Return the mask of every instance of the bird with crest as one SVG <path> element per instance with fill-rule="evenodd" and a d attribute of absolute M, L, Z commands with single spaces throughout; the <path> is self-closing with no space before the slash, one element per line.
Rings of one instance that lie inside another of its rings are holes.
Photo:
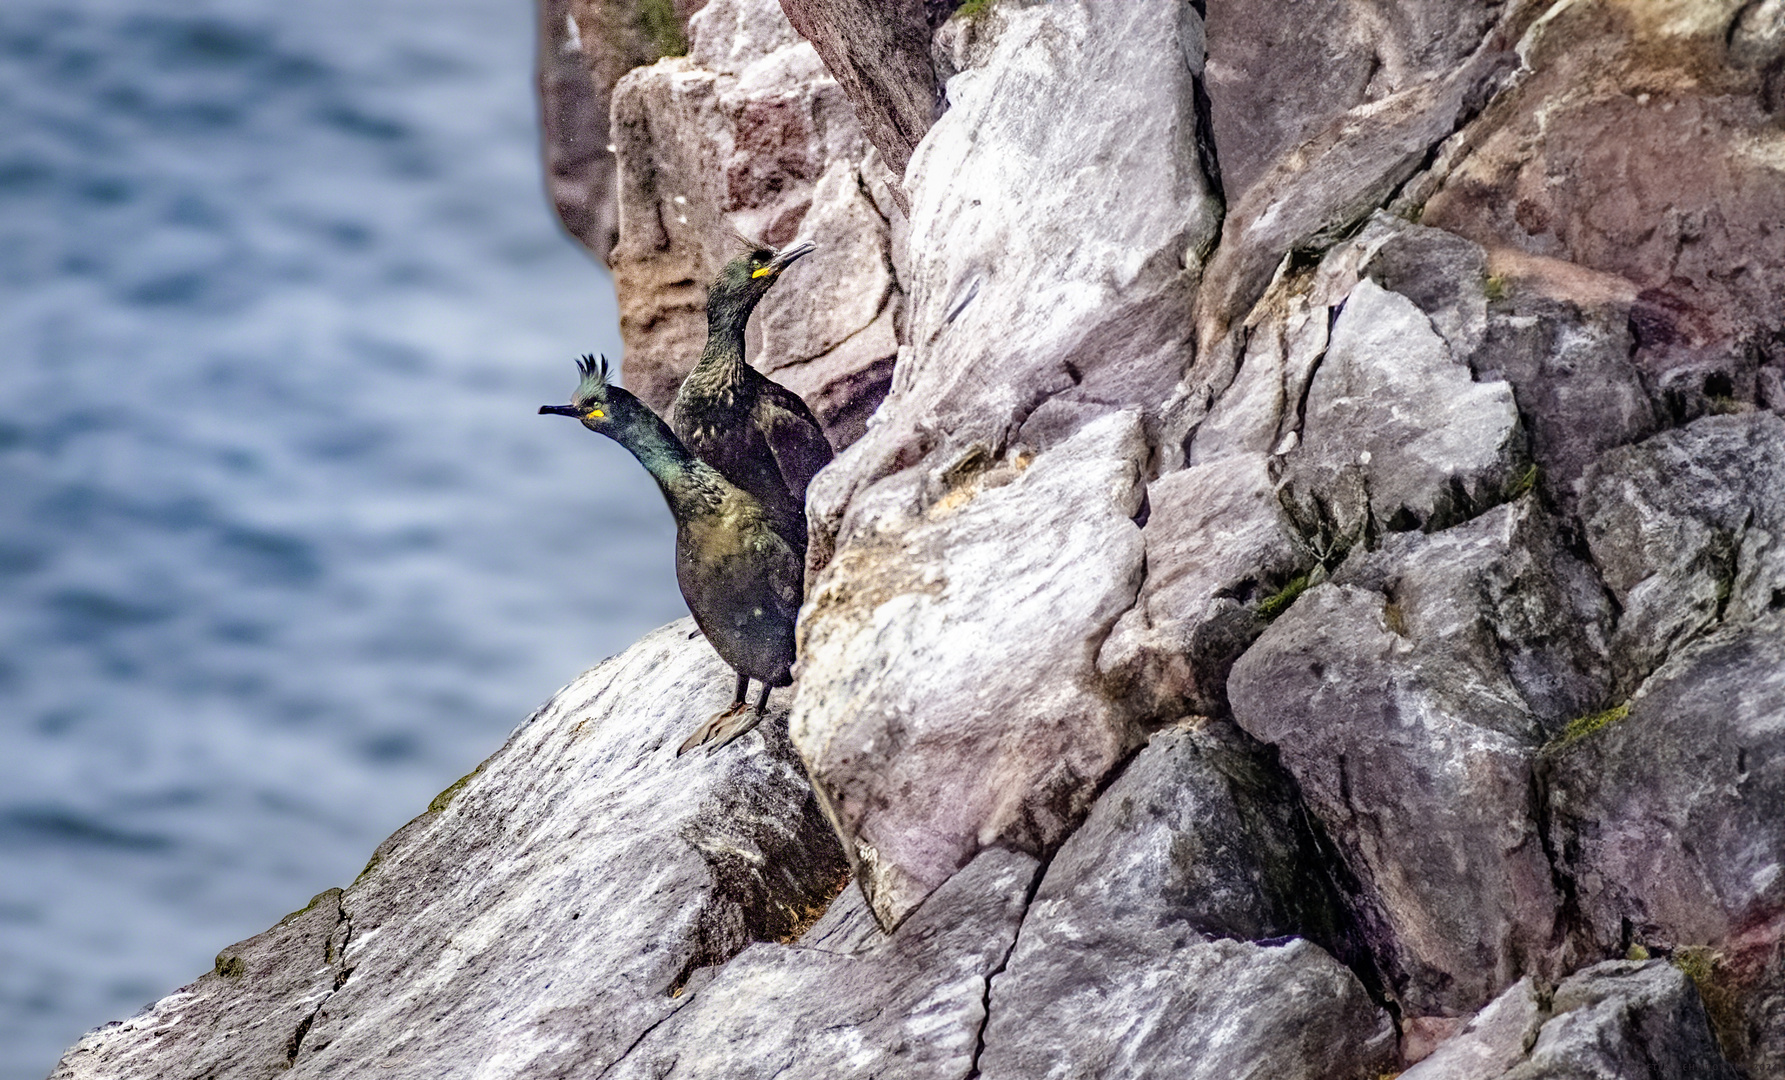
<path fill-rule="evenodd" d="M 709 718 L 679 747 L 678 754 L 705 743 L 713 751 L 755 727 L 761 721 L 772 688 L 790 685 L 795 654 L 794 628 L 803 593 L 804 545 L 789 537 L 777 510 L 689 450 L 662 419 L 634 395 L 611 382 L 606 357 L 583 356 L 579 362 L 581 380 L 567 405 L 540 406 L 539 413 L 575 417 L 588 429 L 614 440 L 631 453 L 657 482 L 677 526 L 675 576 L 697 626 L 722 659 L 737 673 L 733 706 Z M 762 684 L 754 711 L 745 706 L 751 678 Z"/>

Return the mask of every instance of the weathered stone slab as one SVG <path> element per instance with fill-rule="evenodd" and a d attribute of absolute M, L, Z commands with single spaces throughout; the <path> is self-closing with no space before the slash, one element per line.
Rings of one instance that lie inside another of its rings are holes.
<path fill-rule="evenodd" d="M 1773 111 L 1785 69 L 1756 61 L 1769 54 L 1769 17 L 1761 5 L 1724 0 L 1664 9 L 1613 0 L 1597 0 L 1550 8 L 1521 43 L 1523 81 L 1471 130 L 1423 207 L 1422 222 L 1458 232 L 1490 248 L 1511 247 L 1626 278 L 1638 292 L 1630 324 L 1636 340 L 1635 361 L 1667 424 L 1758 400 L 1766 346 L 1785 326 L 1785 245 L 1779 244 L 1775 224 L 1785 218 L 1785 136 Z"/>
<path fill-rule="evenodd" d="M 1674 649 L 1719 622 L 1745 622 L 1777 606 L 1785 596 L 1785 420 L 1772 413 L 1709 417 L 1604 455 L 1584 479 L 1581 509 L 1586 540 L 1606 585 L 1622 610 L 1614 645 L 1621 687 L 1626 694 Z"/>
<path fill-rule="evenodd" d="M 292 1053 L 313 1016 L 316 1003 L 334 991 L 337 972 L 333 962 L 343 929 L 341 889 L 330 889 L 265 932 L 220 952 L 214 970 L 124 1021 L 110 1023 L 87 1035 L 66 1052 L 51 1079 L 215 1076 L 223 1080 L 280 1077 L 289 1069 Z"/>
<path fill-rule="evenodd" d="M 1396 536 L 1375 554 L 1354 557 L 1327 583 L 1309 590 L 1235 663 L 1227 686 L 1236 721 L 1252 735 L 1278 747 L 1305 798 L 1358 879 L 1364 931 L 1406 1016 L 1457 1016 L 1477 1009 L 1523 974 L 1555 969 L 1560 900 L 1536 817 L 1534 759 L 1549 732 L 1602 699 L 1604 603 L 1526 500 L 1439 534 Z"/>
<path fill-rule="evenodd" d="M 1642 440 L 1657 430 L 1658 418 L 1631 357 L 1635 345 L 1629 323 L 1636 290 L 1627 280 L 1568 263 L 1500 248 L 1489 255 L 1487 288 L 1495 294 L 1484 339 L 1472 362 L 1481 378 L 1504 378 L 1512 385 L 1531 440 L 1532 462 L 1539 468 L 1534 484 L 1568 510 L 1574 507 L 1583 475 L 1605 450 Z"/>
<path fill-rule="evenodd" d="M 994 981 L 980 1074 L 988 1079 L 1224 1077 L 1249 1075 L 1330 1080 L 1377 1077 L 1394 1059 L 1394 1029 L 1352 973 L 1298 933 L 1335 940 L 1339 935 L 1337 903 L 1287 780 L 1261 758 L 1258 747 L 1227 724 L 1162 731 L 1128 766 L 1049 865 L 1005 970 Z"/>
<path fill-rule="evenodd" d="M 913 150 L 940 112 L 940 91 L 931 58 L 931 8 L 939 5 L 915 0 L 781 0 L 789 21 L 817 50 L 854 105 L 865 133 L 897 176 L 902 176 Z"/>
<path fill-rule="evenodd" d="M 362 878 L 270 932 L 219 955 L 219 969 L 123 1026 L 99 1030 L 71 1049 L 58 1075 L 66 1078 L 215 1075 L 338 1076 L 372 1069 L 394 1080 L 466 1075 L 499 1062 L 507 1077 L 595 1075 L 677 1007 L 671 994 L 696 968 L 722 962 L 753 941 L 789 935 L 840 886 L 845 865 L 791 748 L 769 722 L 718 757 L 673 755 L 686 731 L 730 700 L 732 674 L 684 619 L 661 629 L 577 680 L 546 705 L 471 777 L 381 846 Z M 182 1037 L 156 1039 L 170 1025 Z"/>
<path fill-rule="evenodd" d="M 1303 0 L 1292 9 L 1273 8 L 1239 0 L 1211 0 L 1206 4 L 1208 27 L 1208 83 L 1215 142 L 1219 149 L 1223 184 L 1229 199 L 1238 200 L 1280 158 L 1295 151 L 1351 109 L 1446 75 L 1475 51 L 1494 24 L 1506 0 L 1433 0 L 1385 5 L 1356 0 Z"/>
<path fill-rule="evenodd" d="M 835 492 L 810 497 L 816 534 L 834 533 L 852 493 L 930 454 L 949 459 L 978 443 L 997 455 L 1017 443 L 1041 450 L 1095 416 L 1132 405 L 1157 408 L 1190 358 L 1183 314 L 1191 301 L 1202 256 L 1219 228 L 1218 206 L 1196 157 L 1195 75 L 1202 52 L 1200 19 L 1189 5 L 1172 0 L 1145 0 L 1117 5 L 1076 1 L 998 11 L 1000 32 L 981 63 L 948 81 L 950 108 L 925 135 L 905 173 L 912 205 L 907 260 L 912 280 L 926 283 L 910 296 L 907 354 L 873 437 L 833 467 Z"/>
<path fill-rule="evenodd" d="M 1477 40 L 1466 60 L 1445 67 L 1443 77 L 1413 82 L 1400 90 L 1350 109 L 1288 153 L 1279 156 L 1243 191 L 1231 193 L 1220 246 L 1210 259 L 1197 304 L 1198 342 L 1203 355 L 1212 355 L 1265 290 L 1284 258 L 1294 252 L 1328 248 L 1383 205 L 1427 163 L 1428 157 L 1510 82 L 1517 63 L 1508 39 L 1507 12 Z"/>
<path fill-rule="evenodd" d="M 1456 1035 L 1439 1045 L 1435 1051 L 1402 1074 L 1400 1080 L 1493 1080 L 1522 1062 L 1549 1014 L 1533 979 L 1527 976 L 1521 979 L 1473 1017 Z"/>
<path fill-rule="evenodd" d="M 627 71 L 685 51 L 688 20 L 707 0 L 544 0 L 537 6 L 540 20 L 539 80 L 543 145 L 548 189 L 561 223 L 597 257 L 606 261 L 618 237 L 614 155 L 610 147 L 610 109 L 614 86 Z"/>
<path fill-rule="evenodd" d="M 730 1080 L 941 1080 L 972 1075 L 985 1013 L 987 981 L 1010 951 L 1038 866 L 1032 857 L 996 849 L 984 852 L 932 896 L 921 910 L 889 937 L 873 933 L 846 950 L 831 943 L 830 926 L 822 924 L 796 946 L 760 944 L 726 963 L 675 1015 L 650 1032 L 608 1076 L 615 1080 L 703 1080 L 720 1077 Z M 836 902 L 839 907 L 862 913 L 859 895 L 852 889 Z M 813 936 L 827 943 L 812 947 Z"/>
<path fill-rule="evenodd" d="M 894 925 L 981 848 L 1000 842 L 1038 851 L 1058 842 L 1083 814 L 1101 777 L 1120 760 L 1133 738 L 1125 710 L 1101 691 L 1095 651 L 1120 614 L 1133 604 L 1145 563 L 1139 527 L 1133 521 L 1145 492 L 1139 476 L 1147 452 L 1135 412 L 1105 416 L 1035 459 L 976 472 L 970 462 L 936 480 L 951 487 L 925 510 L 901 501 L 862 505 L 830 568 L 809 594 L 800 625 L 802 665 L 790 727 L 828 811 L 849 848 L 863 887 L 883 925 Z"/>
<path fill-rule="evenodd" d="M 1678 970 L 1663 962 L 1607 961 L 1570 977 L 1558 986 L 1551 1003 L 1552 1018 L 1545 1023 L 1527 1061 L 1504 1074 L 1505 1080 L 1568 1080 L 1584 1076 L 1623 1080 L 1658 1080 L 1691 1077 L 1695 1080 L 1736 1080 L 1739 1074 L 1721 1057 L 1707 1027 L 1702 1003 L 1689 980 Z"/>

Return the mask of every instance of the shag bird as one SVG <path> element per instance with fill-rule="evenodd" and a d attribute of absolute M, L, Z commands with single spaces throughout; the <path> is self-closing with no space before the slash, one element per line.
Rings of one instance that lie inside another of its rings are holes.
<path fill-rule="evenodd" d="M 707 310 L 709 336 L 701 358 L 680 387 L 673 408 L 674 431 L 691 452 L 766 505 L 785 536 L 795 538 L 802 554 L 806 544 L 805 494 L 812 477 L 833 458 L 833 450 L 812 412 L 798 395 L 768 379 L 745 362 L 745 329 L 753 309 L 787 267 L 814 248 L 808 241 L 778 252 L 760 246 L 728 262 L 708 291 Z"/>
<path fill-rule="evenodd" d="M 611 438 L 634 455 L 658 483 L 677 525 L 676 570 L 679 587 L 699 628 L 724 661 L 737 672 L 733 706 L 709 718 L 681 745 L 678 755 L 706 742 L 713 751 L 754 728 L 761 720 L 772 687 L 789 686 L 795 653 L 794 627 L 803 592 L 803 553 L 779 530 L 763 501 L 727 480 L 720 471 L 694 456 L 656 414 L 629 392 L 609 382 L 607 359 L 584 356 L 579 362 L 582 379 L 568 405 L 540 407 L 539 413 L 573 416 L 591 430 Z M 748 682 L 753 678 L 763 684 L 753 714 L 747 708 Z"/>

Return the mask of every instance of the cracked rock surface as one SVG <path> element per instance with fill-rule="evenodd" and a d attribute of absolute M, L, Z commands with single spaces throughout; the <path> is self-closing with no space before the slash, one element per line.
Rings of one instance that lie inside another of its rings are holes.
<path fill-rule="evenodd" d="M 1236 720 L 1251 735 L 1275 746 L 1360 883 L 1359 911 L 1395 995 L 1412 1015 L 1466 1014 L 1527 970 L 1556 974 L 1556 932 L 1561 903 L 1534 806 L 1534 762 L 1549 729 L 1595 698 L 1592 625 L 1603 617 L 1554 567 L 1567 565 L 1529 502 L 1500 508 L 1467 525 L 1429 536 L 1409 533 L 1369 555 L 1354 555 L 1332 580 L 1308 590 L 1235 665 L 1228 686 Z M 1547 643 L 1534 638 L 1537 627 L 1564 631 Z"/>
<path fill-rule="evenodd" d="M 751 361 L 811 401 L 842 453 L 811 485 L 809 578 L 792 706 L 719 755 L 675 760 L 668 749 L 729 696 L 730 677 L 705 645 L 670 626 L 571 684 L 466 783 L 386 843 L 360 880 L 219 955 L 215 972 L 70 1049 L 58 1077 L 218 1076 L 1209 1078 L 1360 1080 L 1785 1080 L 1785 90 L 1785 5 L 1776 0 L 1296 0 L 1294 15 L 1240 0 L 551 1 L 544 12 L 685 26 L 687 55 L 655 59 L 613 36 L 588 87 L 559 37 L 543 85 L 564 117 L 612 89 L 614 269 L 632 388 L 663 406 L 705 338 L 702 286 L 740 241 L 818 242 L 763 301 L 747 335 Z"/>
<path fill-rule="evenodd" d="M 1082 815 L 1100 781 L 1133 744 L 1126 712 L 1101 693 L 1094 655 L 1118 615 L 1133 603 L 1142 570 L 1141 532 L 1132 519 L 1141 506 L 1144 442 L 1137 414 L 1124 411 L 1102 418 L 1029 463 L 944 477 L 954 485 L 925 510 L 892 500 L 874 517 L 856 522 L 841 556 L 811 592 L 800 630 L 806 660 L 792 706 L 791 730 L 830 816 L 846 840 L 860 883 L 883 926 L 895 925 L 982 847 L 1000 843 L 1040 852 L 1058 843 Z"/>
<path fill-rule="evenodd" d="M 1161 731 L 1131 762 L 1048 866 L 1007 964 L 995 980 L 980 1075 L 989 1078 L 1277 1077 L 1334 1080 L 1375 1077 L 1394 1060 L 1394 1027 L 1353 974 L 1304 934 L 1332 944 L 1344 935 L 1336 902 L 1288 783 L 1256 745 L 1231 727 L 1214 724 Z"/>
<path fill-rule="evenodd" d="M 682 1010 L 648 1034 L 611 1076 L 614 1080 L 725 1077 L 740 1080 L 818 1080 L 846 1076 L 909 1080 L 972 1076 L 985 1011 L 986 981 L 1007 956 L 1038 868 L 1034 858 L 994 849 L 981 854 L 936 893 L 922 911 L 889 936 L 879 934 L 866 919 L 859 894 L 851 890 L 797 945 L 756 945 L 729 963 Z M 855 934 L 838 933 L 853 922 Z"/>
<path fill-rule="evenodd" d="M 1521 980 L 1477 1016 L 1456 1038 L 1401 1075 L 1402 1080 L 1571 1080 L 1582 1077 L 1651 1080 L 1687 1076 L 1700 1080 L 1735 1080 L 1739 1075 L 1722 1057 L 1707 1031 L 1703 1006 L 1685 974 L 1663 962 L 1610 961 L 1593 966 L 1562 981 L 1554 990 L 1539 994 L 1530 980 Z"/>
<path fill-rule="evenodd" d="M 719 757 L 673 755 L 688 729 L 729 701 L 730 671 L 684 619 L 655 632 L 568 686 L 517 731 L 462 787 L 386 841 L 358 882 L 327 894 L 267 933 L 220 953 L 217 970 L 124 1024 L 100 1029 L 67 1052 L 57 1077 L 347 1075 L 434 1078 L 498 1063 L 508 1076 L 596 1075 L 678 1006 L 670 994 L 697 968 L 721 962 L 754 941 L 787 936 L 826 904 L 843 879 L 843 857 L 817 809 L 798 760 L 772 721 Z"/>

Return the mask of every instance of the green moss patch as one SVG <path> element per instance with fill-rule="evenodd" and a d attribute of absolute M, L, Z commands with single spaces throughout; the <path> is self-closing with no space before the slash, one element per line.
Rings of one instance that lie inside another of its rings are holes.
<path fill-rule="evenodd" d="M 1714 1034 L 1726 1055 L 1736 1056 L 1744 1040 L 1744 1023 L 1739 995 L 1731 985 L 1723 962 L 1724 956 L 1708 946 L 1695 945 L 1676 948 L 1669 958 L 1671 963 L 1692 981 L 1702 1000 Z"/>
<path fill-rule="evenodd" d="M 1540 478 L 1539 466 L 1532 464 L 1526 469 L 1512 482 L 1507 491 L 1507 501 L 1513 501 L 1534 490 Z"/>
<path fill-rule="evenodd" d="M 428 807 L 428 812 L 440 812 L 446 808 L 477 773 L 483 769 L 481 765 L 476 769 L 464 775 L 437 795 L 430 803 Z"/>
<path fill-rule="evenodd" d="M 1627 702 L 1601 712 L 1579 717 L 1569 723 L 1551 745 L 1560 748 L 1571 746 L 1627 718 L 1631 710 L 1631 705 Z"/>
<path fill-rule="evenodd" d="M 1259 602 L 1257 609 L 1259 615 L 1268 621 L 1275 619 L 1291 606 L 1300 595 L 1306 591 L 1310 583 L 1310 574 L 1304 573 L 1292 578 L 1279 589 Z"/>
<path fill-rule="evenodd" d="M 672 0 L 639 0 L 637 17 L 639 27 L 661 56 L 684 56 L 688 46 Z"/>

